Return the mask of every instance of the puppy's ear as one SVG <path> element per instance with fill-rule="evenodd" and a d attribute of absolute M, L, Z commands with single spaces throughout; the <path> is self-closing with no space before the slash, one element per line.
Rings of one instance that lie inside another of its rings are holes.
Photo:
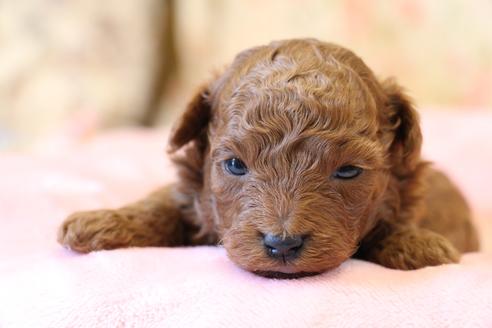
<path fill-rule="evenodd" d="M 203 85 L 198 90 L 198 91 L 188 104 L 185 111 L 177 122 L 172 131 L 169 142 L 169 153 L 173 153 L 190 142 L 206 138 L 207 128 L 212 114 L 211 107 L 209 100 L 209 94 L 208 85 Z"/>
<path fill-rule="evenodd" d="M 422 138 L 418 114 L 414 108 L 408 96 L 403 91 L 401 87 L 392 79 L 388 79 L 382 83 L 383 88 L 386 94 L 387 100 L 387 111 L 394 137 L 390 147 L 390 151 L 394 167 L 395 173 L 405 175 L 415 171 L 420 161 Z"/>

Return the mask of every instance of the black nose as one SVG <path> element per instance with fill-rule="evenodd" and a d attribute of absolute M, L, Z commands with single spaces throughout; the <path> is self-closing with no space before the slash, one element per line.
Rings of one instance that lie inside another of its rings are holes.
<path fill-rule="evenodd" d="M 270 257 L 286 260 L 294 259 L 299 253 L 304 243 L 304 238 L 301 236 L 289 236 L 282 239 L 282 236 L 278 236 L 270 234 L 266 234 L 263 239 L 264 244 L 267 252 Z"/>

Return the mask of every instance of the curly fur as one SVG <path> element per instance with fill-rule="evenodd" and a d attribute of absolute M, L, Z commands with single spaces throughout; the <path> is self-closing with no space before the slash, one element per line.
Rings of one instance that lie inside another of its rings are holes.
<path fill-rule="evenodd" d="M 68 218 L 60 230 L 59 242 L 81 252 L 131 246 L 172 246 L 222 243 L 233 262 L 247 270 L 274 276 L 311 274 L 334 268 L 353 255 L 391 268 L 410 269 L 459 261 L 460 252 L 477 250 L 478 243 L 465 200 L 447 178 L 430 167 L 420 156 L 422 139 L 417 114 L 407 96 L 393 80 L 379 81 L 359 57 L 345 48 L 311 39 L 280 41 L 241 52 L 225 71 L 200 88 L 174 129 L 170 140 L 169 151 L 179 171 L 179 181 L 139 202 L 120 209 L 77 213 Z M 302 252 L 295 260 L 279 262 L 266 254 L 262 239 L 263 234 L 307 236 Z M 249 168 L 248 175 L 237 177 L 225 172 L 222 161 L 238 156 Z M 332 179 L 332 172 L 343 165 L 357 165 L 365 170 L 360 176 L 351 180 Z"/>

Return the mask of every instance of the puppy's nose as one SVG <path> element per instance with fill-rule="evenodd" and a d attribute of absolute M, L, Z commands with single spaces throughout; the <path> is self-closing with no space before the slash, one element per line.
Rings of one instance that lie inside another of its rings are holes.
<path fill-rule="evenodd" d="M 288 260 L 295 258 L 299 253 L 304 243 L 304 238 L 301 236 L 290 236 L 283 238 L 280 236 L 270 234 L 266 234 L 263 239 L 264 245 L 266 249 L 269 256 L 279 259 Z"/>

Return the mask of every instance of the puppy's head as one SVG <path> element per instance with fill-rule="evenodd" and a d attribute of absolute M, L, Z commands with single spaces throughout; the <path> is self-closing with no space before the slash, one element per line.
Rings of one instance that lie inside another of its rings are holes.
<path fill-rule="evenodd" d="M 377 222 L 398 212 L 397 181 L 412 175 L 419 161 L 421 137 L 416 115 L 409 102 L 393 82 L 379 83 L 364 63 L 350 51 L 335 45 L 312 40 L 288 40 L 243 51 L 225 72 L 200 90 L 177 125 L 170 140 L 171 152 L 184 148 L 184 155 L 177 157 L 183 180 L 195 202 L 194 207 L 204 230 L 212 230 L 217 233 L 232 260 L 245 269 L 264 274 L 295 275 L 320 272 L 338 266 L 356 251 L 359 243 Z"/>

